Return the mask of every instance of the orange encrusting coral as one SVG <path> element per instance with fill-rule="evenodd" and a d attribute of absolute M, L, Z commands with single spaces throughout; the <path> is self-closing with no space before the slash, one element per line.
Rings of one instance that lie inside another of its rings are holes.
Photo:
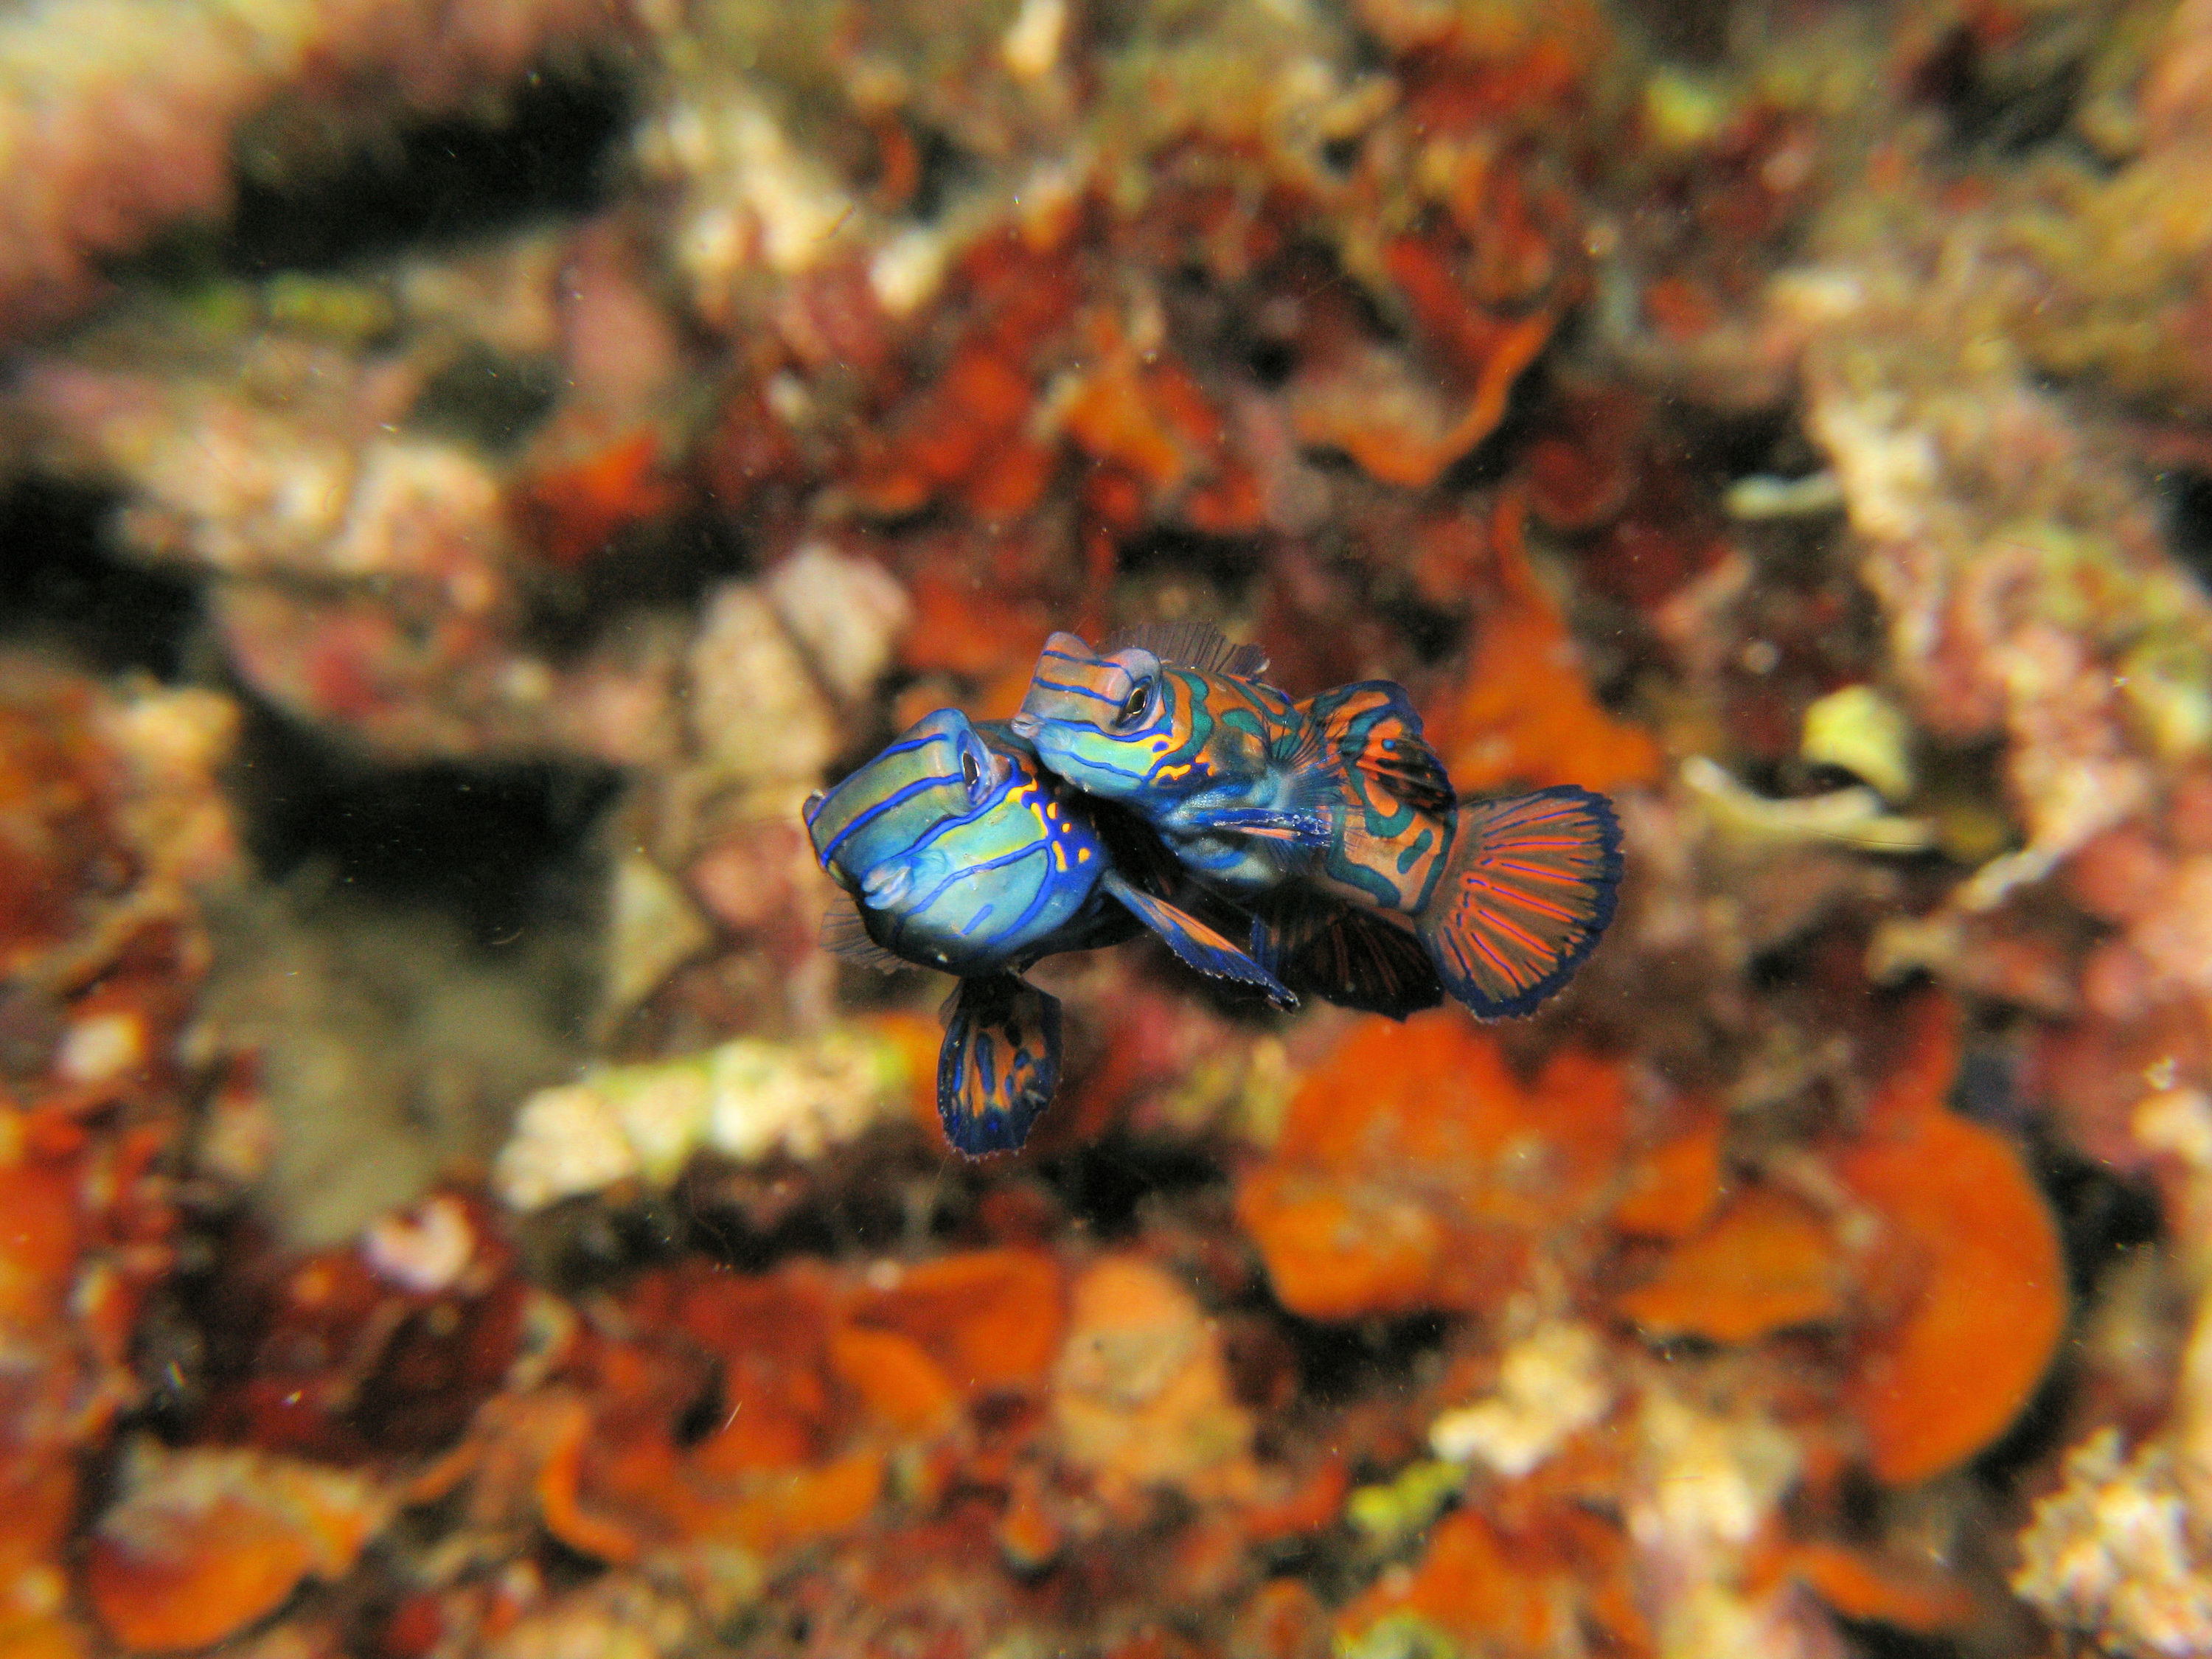
<path fill-rule="evenodd" d="M 1932 1634 L 1964 1626 L 1974 1612 L 1973 1597 L 1958 1580 L 1932 1566 L 1891 1560 L 1863 1550 L 1827 1540 L 1792 1543 L 1778 1551 L 1775 1567 L 1806 1585 L 1837 1612 L 1852 1620 L 1882 1622 L 1916 1633 Z"/>
<path fill-rule="evenodd" d="M 2057 1230 L 2048 1205 L 2010 1140 L 1947 1109 L 1942 1101 L 1958 1060 L 1957 1010 L 1946 1000 L 1929 996 L 1912 1012 L 1910 1048 L 1857 1140 L 1837 1149 L 1831 1160 L 1842 1181 L 1885 1224 L 1884 1252 L 1911 1289 L 1903 1307 L 1874 1332 L 1845 1389 L 1845 1402 L 1865 1431 L 1871 1471 L 1887 1485 L 1911 1485 L 1972 1455 L 2002 1432 L 2027 1402 L 2046 1371 L 2067 1321 L 2067 1279 Z"/>
<path fill-rule="evenodd" d="M 1624 1143 L 1626 1097 L 1613 1063 L 1572 1048 L 1553 1054 L 1530 1085 L 1516 1077 L 1493 1039 L 1449 1009 L 1416 1016 L 1401 1025 L 1379 1018 L 1363 1020 L 1294 1096 L 1273 1157 L 1238 1182 L 1237 1216 L 1257 1243 L 1284 1305 L 1309 1317 L 1338 1319 L 1431 1307 L 1480 1307 L 1513 1281 L 1530 1250 L 1557 1228 L 1588 1218 Z"/>
<path fill-rule="evenodd" d="M 1410 1575 L 1393 1575 L 1352 1603 L 1337 1620 L 1340 1640 L 1349 1646 L 1393 1619 L 1411 1618 L 1446 1640 L 1508 1659 L 1530 1659 L 1577 1649 L 1593 1634 L 1603 1644 L 1599 1650 L 1627 1656 L 1650 1651 L 1650 1634 L 1622 1581 L 1628 1554 L 1626 1540 L 1615 1524 L 1574 1505 L 1545 1504 L 1509 1528 L 1469 1508 L 1454 1511 L 1436 1523 L 1421 1561 Z M 1426 1650 L 1409 1640 L 1407 1650 Z"/>
<path fill-rule="evenodd" d="M 519 531 L 544 560 L 560 568 L 577 568 L 601 552 L 623 530 L 665 512 L 684 500 L 684 489 L 660 471 L 661 437 L 647 428 L 613 441 L 579 459 L 555 460 L 517 482 L 511 491 L 509 512 Z"/>
<path fill-rule="evenodd" d="M 82 1577 L 87 1597 L 103 1626 L 125 1647 L 142 1651 L 162 1652 L 206 1646 L 274 1611 L 308 1575 L 333 1577 L 346 1571 L 381 1521 L 384 1505 L 365 1482 L 348 1475 L 259 1453 L 191 1449 L 167 1455 L 143 1449 L 136 1455 L 125 1495 L 100 1518 L 85 1560 Z"/>
<path fill-rule="evenodd" d="M 1455 783 L 1462 791 L 1480 792 L 1516 785 L 1575 784 L 1605 791 L 1652 781 L 1659 775 L 1662 755 L 1650 734 L 1607 713 L 1595 700 L 1558 603 L 1545 592 L 1529 567 L 1524 540 L 1524 504 L 1517 489 L 1503 491 L 1493 515 L 1492 538 L 1497 584 L 1474 623 L 1476 641 L 1460 696 L 1433 712 L 1427 732 Z"/>
<path fill-rule="evenodd" d="M 1050 1368 L 1066 1317 L 1060 1268 L 1050 1255 L 1011 1249 L 971 1252 L 940 1257 L 906 1268 L 895 1286 L 863 1295 L 852 1307 L 850 1319 L 857 1327 L 900 1332 L 935 1360 L 944 1376 L 963 1393 L 1035 1385 Z"/>
<path fill-rule="evenodd" d="M 1615 1297 L 1615 1307 L 1650 1336 L 1693 1335 L 1723 1343 L 1742 1343 L 1789 1327 L 1834 1318 L 1843 1308 L 1842 1266 L 1833 1228 L 1810 1205 L 1770 1188 L 1753 1187 L 1738 1194 L 1709 1226 L 1668 1249 L 1653 1276 Z"/>
<path fill-rule="evenodd" d="M 1651 1148 L 1630 1164 L 1622 1192 L 1615 1202 L 1609 1218 L 1615 1230 L 1630 1235 L 1669 1240 L 1681 1240 L 1700 1229 L 1720 1203 L 1724 1194 L 1723 1158 L 1726 1125 L 1717 1116 Z"/>
<path fill-rule="evenodd" d="M 1352 365 L 1336 381 L 1316 381 L 1293 405 L 1297 436 L 1309 444 L 1340 448 L 1378 482 L 1409 489 L 1426 489 L 1449 466 L 1494 431 L 1503 418 L 1512 386 L 1551 337 L 1556 317 L 1540 310 L 1504 328 L 1485 360 L 1464 411 L 1444 424 L 1432 425 L 1424 402 L 1396 395 L 1387 380 L 1364 385 L 1376 376 Z"/>
<path fill-rule="evenodd" d="M 859 1528 L 876 1510 L 895 1449 L 941 1439 L 958 1430 L 969 1407 L 987 1396 L 1042 1395 L 1065 1325 L 1065 1291 L 1059 1264 L 1042 1252 L 1001 1249 L 940 1256 L 870 1280 L 799 1260 L 763 1275 L 735 1274 L 692 1264 L 641 1279 L 624 1298 L 625 1340 L 597 1334 L 580 1340 L 554 1381 L 530 1395 L 503 1395 L 480 1411 L 466 1440 L 410 1488 L 410 1503 L 435 1502 L 467 1480 L 477 1511 L 532 1514 L 546 1532 L 578 1553 L 618 1565 L 679 1541 L 723 1541 L 771 1555 Z M 679 1426 L 711 1412 L 703 1434 Z"/>

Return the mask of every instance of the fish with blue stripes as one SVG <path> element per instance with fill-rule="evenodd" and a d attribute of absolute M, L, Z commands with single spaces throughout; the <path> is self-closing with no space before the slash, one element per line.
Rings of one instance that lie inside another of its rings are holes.
<path fill-rule="evenodd" d="M 1085 798 L 1039 766 L 1034 750 L 997 722 L 974 723 L 956 709 L 930 714 L 829 792 L 809 798 L 803 813 L 818 861 L 853 900 L 832 911 L 823 937 L 840 955 L 883 969 L 915 963 L 959 975 L 961 983 L 945 1006 L 937 1103 L 950 1142 L 967 1155 L 1018 1149 L 1057 1088 L 1061 1050 L 1060 1003 L 1021 976 L 1046 955 L 1114 945 L 1148 929 L 1198 972 L 1254 986 L 1282 1006 L 1297 1000 L 1279 981 L 1211 925 L 1170 902 L 1176 868 L 1150 830 L 1119 808 Z"/>
<path fill-rule="evenodd" d="M 1267 659 L 1255 647 L 1231 645 L 1202 625 L 1179 624 L 1138 630 L 1097 653 L 1072 633 L 1048 638 L 1012 731 L 1030 741 L 1046 769 L 1082 792 L 1127 806 L 1154 829 L 1198 881 L 1253 913 L 1251 954 L 1293 988 L 1399 1017 L 1449 995 L 1484 1018 L 1528 1014 L 1565 984 L 1596 945 L 1613 915 L 1621 869 L 1620 830 L 1608 800 L 1592 791 L 1565 786 L 1492 799 L 1458 799 L 1403 688 L 1382 680 L 1336 687 L 1297 704 L 1262 680 Z"/>

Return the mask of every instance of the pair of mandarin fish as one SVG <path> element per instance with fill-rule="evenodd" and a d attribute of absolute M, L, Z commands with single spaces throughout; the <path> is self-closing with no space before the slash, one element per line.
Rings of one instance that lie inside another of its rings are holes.
<path fill-rule="evenodd" d="M 1340 686 L 1298 704 L 1262 681 L 1267 659 L 1199 625 L 1139 629 L 1097 653 L 1072 633 L 1048 638 L 1019 714 L 1008 722 L 973 722 L 952 708 L 930 714 L 833 789 L 809 799 L 804 816 L 820 863 L 854 901 L 830 915 L 824 939 L 837 954 L 887 970 L 914 963 L 961 976 L 945 1012 L 937 1097 L 948 1140 L 969 1156 L 1018 1149 L 1058 1086 L 1060 1006 L 1021 975 L 1043 956 L 1116 944 L 1148 929 L 1199 973 L 1252 986 L 1284 1007 L 1304 994 L 1398 1018 L 1451 996 L 1483 1018 L 1528 1014 L 1571 978 L 1612 918 L 1621 866 L 1620 828 L 1606 798 L 1571 786 L 1489 799 L 1458 799 L 1402 687 L 1382 680 Z"/>

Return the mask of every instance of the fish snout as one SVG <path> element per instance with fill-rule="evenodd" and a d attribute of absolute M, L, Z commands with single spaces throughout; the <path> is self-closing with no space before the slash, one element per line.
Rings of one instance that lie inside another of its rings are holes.
<path fill-rule="evenodd" d="M 1008 727 L 1016 735 L 1026 739 L 1034 739 L 1041 730 L 1042 723 L 1038 715 L 1024 711 L 1015 714 L 1008 722 Z"/>
<path fill-rule="evenodd" d="M 892 908 L 908 893 L 912 884 L 911 868 L 902 863 L 878 867 L 868 874 L 860 884 L 861 893 L 868 903 L 878 908 Z"/>

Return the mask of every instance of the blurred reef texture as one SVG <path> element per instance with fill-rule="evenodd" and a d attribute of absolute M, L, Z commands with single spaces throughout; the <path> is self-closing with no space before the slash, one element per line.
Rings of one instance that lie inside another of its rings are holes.
<path fill-rule="evenodd" d="M 813 1655 L 854 1659 L 1928 1659 L 2212 1652 L 2212 0 L 17 0 L 0 17 L 0 1643 L 10 1659 L 210 1652 L 269 1659 Z M 1582 783 L 1617 798 L 1630 846 L 1621 915 L 1577 982 L 1532 1021 L 1266 1013 L 1194 980 L 1151 945 L 1048 965 L 1075 1042 L 1062 1095 L 1018 1158 L 951 1157 L 930 1107 L 938 980 L 855 971 L 828 957 L 799 801 L 931 707 L 1011 713 L 1046 631 L 1201 617 L 1265 647 L 1293 695 L 1363 676 L 1403 680 L 1463 788 Z"/>

